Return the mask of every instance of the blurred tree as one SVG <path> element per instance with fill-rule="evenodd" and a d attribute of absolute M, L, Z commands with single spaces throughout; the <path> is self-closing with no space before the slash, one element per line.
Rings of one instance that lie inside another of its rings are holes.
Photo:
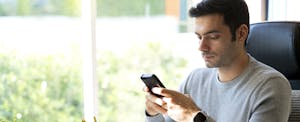
<path fill-rule="evenodd" d="M 31 11 L 31 0 L 18 0 L 17 3 L 17 15 L 25 16 L 26 15 L 30 15 Z"/>
<path fill-rule="evenodd" d="M 61 1 L 63 2 L 63 7 L 62 5 L 63 10 L 63 14 L 69 16 L 79 16 L 80 14 L 80 0 L 63 0 L 65 1 Z"/>
<path fill-rule="evenodd" d="M 13 15 L 22 16 L 42 16 L 46 15 L 67 16 L 80 16 L 80 6 L 81 0 L 12 0 L 8 2 L 7 1 L 3 2 L 0 1 L 0 16 L 15 16 Z M 165 2 L 161 0 L 97 0 L 97 13 L 99 17 L 106 17 L 129 16 L 144 16 L 163 15 L 165 10 Z"/>
<path fill-rule="evenodd" d="M 10 2 L 4 1 L 5 2 L 0 2 L 0 16 L 15 16 L 13 15 L 22 16 L 38 16 L 51 15 L 62 16 L 60 15 L 67 16 L 79 16 L 80 14 L 80 1 L 82 0 L 11 0 Z"/>
<path fill-rule="evenodd" d="M 109 51 L 100 51 L 99 53 L 98 68 L 97 68 L 99 80 L 99 114 L 100 122 L 128 122 L 143 121 L 144 115 L 144 93 L 142 90 L 143 83 L 139 78 L 142 73 L 153 73 L 157 74 L 162 81 L 166 87 L 173 89 L 177 89 L 179 83 L 183 78 L 183 69 L 187 66 L 187 62 L 184 58 L 173 55 L 170 48 L 162 45 L 158 42 L 151 42 L 147 43 L 143 42 L 144 43 L 134 43 L 131 48 L 120 55 L 117 55 Z"/>
<path fill-rule="evenodd" d="M 60 55 L 38 56 L 21 56 L 16 53 L 10 53 L 6 54 L 0 53 L 0 83 L 1 81 L 0 90 L 0 116 L 7 120 L 12 121 L 16 119 L 25 122 L 37 122 L 41 121 L 45 122 L 62 121 L 66 121 L 73 122 L 81 120 L 83 103 L 82 89 L 82 85 L 80 71 L 80 60 L 74 60 L 66 59 L 66 57 Z"/>
<path fill-rule="evenodd" d="M 160 15 L 164 14 L 164 10 L 165 4 L 164 6 L 164 1 L 160 0 L 120 0 L 116 1 L 112 0 L 97 0 L 97 12 L 98 16 L 102 17 L 111 16 L 141 16 L 156 15 Z"/>
<path fill-rule="evenodd" d="M 0 16 L 15 15 L 16 13 L 16 0 L 12 1 L 8 1 L 8 0 L 7 1 L 3 0 L 4 1 L 0 1 Z"/>
<path fill-rule="evenodd" d="M 54 122 L 58 121 L 75 122 L 80 121 L 83 114 L 83 93 L 81 75 L 81 63 L 80 56 L 76 55 L 80 53 L 74 49 L 74 54 L 70 56 L 62 55 L 61 54 L 40 56 L 36 55 L 30 55 L 24 56 L 20 55 L 16 52 L 0 52 L 0 116 L 0 120 L 18 121 L 27 122 Z M 133 44 L 131 48 L 120 56 L 110 51 L 99 51 L 98 67 L 97 68 L 99 88 L 98 94 L 99 106 L 99 115 L 97 118 L 99 122 L 128 122 L 143 121 L 144 113 L 144 94 L 141 89 L 143 85 L 139 78 L 142 73 L 156 73 L 168 88 L 177 88 L 178 84 L 182 79 L 182 69 L 185 67 L 187 62 L 182 58 L 174 56 L 171 51 L 170 47 L 163 46 L 156 42 Z M 17 119 L 20 114 L 21 118 Z"/>

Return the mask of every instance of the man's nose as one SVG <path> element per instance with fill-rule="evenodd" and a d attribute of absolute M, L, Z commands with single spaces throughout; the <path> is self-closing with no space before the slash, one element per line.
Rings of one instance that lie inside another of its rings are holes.
<path fill-rule="evenodd" d="M 207 40 L 203 38 L 204 39 L 199 40 L 199 46 L 198 50 L 204 52 L 208 51 L 209 48 Z"/>

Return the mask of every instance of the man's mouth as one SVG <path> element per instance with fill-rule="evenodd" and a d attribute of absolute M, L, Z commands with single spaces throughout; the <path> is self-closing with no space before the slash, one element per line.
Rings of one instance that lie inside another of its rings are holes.
<path fill-rule="evenodd" d="M 215 56 L 213 54 L 203 53 L 202 54 L 202 58 L 206 61 L 211 59 Z"/>
<path fill-rule="evenodd" d="M 211 55 L 204 55 L 203 58 L 205 61 L 212 59 L 214 57 Z"/>

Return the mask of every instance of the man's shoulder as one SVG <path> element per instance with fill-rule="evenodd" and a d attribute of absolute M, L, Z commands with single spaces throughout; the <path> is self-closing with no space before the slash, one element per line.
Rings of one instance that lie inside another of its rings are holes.
<path fill-rule="evenodd" d="M 250 65 L 252 66 L 249 66 L 253 69 L 252 70 L 251 74 L 259 76 L 261 78 L 269 79 L 272 78 L 281 78 L 286 79 L 284 75 L 272 67 L 261 62 L 256 60 L 256 59 L 253 58 L 251 63 Z"/>
<path fill-rule="evenodd" d="M 251 78 L 250 77 L 251 81 L 255 81 L 259 84 L 264 85 L 269 85 L 271 88 L 272 84 L 274 85 L 289 85 L 289 83 L 286 77 L 281 73 L 272 67 L 265 64 L 261 62 L 255 60 L 254 64 L 252 64 L 250 74 L 248 74 Z"/>

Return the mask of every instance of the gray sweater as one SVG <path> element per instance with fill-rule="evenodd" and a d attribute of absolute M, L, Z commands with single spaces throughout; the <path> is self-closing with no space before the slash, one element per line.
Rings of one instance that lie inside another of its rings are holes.
<path fill-rule="evenodd" d="M 208 122 L 287 122 L 290 111 L 291 101 L 291 88 L 287 79 L 280 73 L 272 68 L 257 61 L 252 57 L 250 55 L 250 61 L 248 66 L 242 74 L 230 82 L 223 83 L 218 80 L 218 72 L 216 68 L 203 68 L 194 70 L 180 86 L 179 91 L 185 94 L 189 94 L 197 105 L 208 117 Z M 146 121 L 153 122 L 173 122 L 168 116 L 158 115 L 153 117 L 145 117 Z"/>

